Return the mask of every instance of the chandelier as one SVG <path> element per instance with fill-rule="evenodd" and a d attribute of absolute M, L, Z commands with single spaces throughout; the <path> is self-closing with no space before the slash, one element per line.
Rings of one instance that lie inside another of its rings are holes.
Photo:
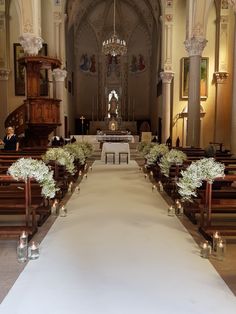
<path fill-rule="evenodd" d="M 109 54 L 113 56 L 121 55 L 125 55 L 127 52 L 127 48 L 125 40 L 123 40 L 119 39 L 116 33 L 115 27 L 116 19 L 115 21 L 116 15 L 115 16 L 116 6 L 116 0 L 114 0 L 114 5 L 113 28 L 113 34 L 110 38 L 103 42 L 102 51 L 105 55 L 109 55 Z"/>

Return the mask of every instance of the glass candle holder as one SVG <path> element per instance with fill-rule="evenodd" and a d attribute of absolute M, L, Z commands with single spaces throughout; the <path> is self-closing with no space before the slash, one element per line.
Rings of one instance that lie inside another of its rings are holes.
<path fill-rule="evenodd" d="M 176 216 L 183 216 L 183 207 L 181 203 L 179 202 L 177 206 L 175 208 L 175 212 Z"/>
<path fill-rule="evenodd" d="M 20 242 L 23 243 L 26 247 L 28 244 L 28 233 L 24 230 L 23 230 L 20 236 Z"/>
<path fill-rule="evenodd" d="M 153 171 L 150 171 L 150 176 L 153 177 Z"/>
<path fill-rule="evenodd" d="M 220 239 L 217 243 L 216 248 L 216 256 L 218 260 L 223 260 L 225 256 L 226 250 L 226 243 L 224 239 Z"/>
<path fill-rule="evenodd" d="M 87 180 L 88 176 L 86 173 L 84 176 Z"/>
<path fill-rule="evenodd" d="M 51 214 L 56 215 L 58 214 L 58 201 L 59 200 L 55 199 L 51 207 Z"/>
<path fill-rule="evenodd" d="M 27 261 L 27 256 L 28 258 L 27 251 L 27 245 L 25 245 L 25 243 L 21 240 L 20 240 L 17 247 L 17 257 L 18 261 L 22 263 Z"/>
<path fill-rule="evenodd" d="M 175 208 L 172 204 L 168 209 L 168 216 L 174 217 L 173 216 L 175 215 Z"/>
<path fill-rule="evenodd" d="M 200 248 L 200 254 L 202 258 L 206 258 L 207 259 L 210 257 L 211 253 L 211 245 L 207 242 L 209 241 L 205 241 L 201 243 Z"/>
<path fill-rule="evenodd" d="M 72 191 L 73 182 L 71 181 L 69 184 L 68 189 L 68 193 L 71 193 Z"/>
<path fill-rule="evenodd" d="M 77 194 L 81 193 L 80 192 L 80 186 L 77 186 L 76 191 Z"/>
<path fill-rule="evenodd" d="M 92 166 L 89 167 L 90 171 L 92 171 Z"/>
<path fill-rule="evenodd" d="M 164 189 L 161 181 L 158 182 L 159 187 L 159 191 L 162 192 L 164 191 Z"/>
<path fill-rule="evenodd" d="M 152 193 L 155 189 L 156 191 L 156 185 L 152 185 Z"/>
<path fill-rule="evenodd" d="M 88 164 L 87 166 L 87 162 L 84 167 L 84 170 L 87 170 Z"/>
<path fill-rule="evenodd" d="M 67 210 L 65 206 L 63 204 L 62 207 L 60 209 L 60 217 L 66 217 L 67 215 Z"/>
<path fill-rule="evenodd" d="M 213 235 L 213 236 L 212 240 L 213 238 L 212 247 L 214 252 L 216 252 L 217 248 L 217 245 L 221 238 L 221 237 L 218 231 L 215 231 Z"/>
<path fill-rule="evenodd" d="M 79 172 L 79 176 L 82 176 L 82 171 L 80 170 Z"/>
<path fill-rule="evenodd" d="M 29 259 L 34 260 L 39 258 L 39 244 L 33 241 L 32 241 L 31 245 L 28 248 L 28 255 Z"/>

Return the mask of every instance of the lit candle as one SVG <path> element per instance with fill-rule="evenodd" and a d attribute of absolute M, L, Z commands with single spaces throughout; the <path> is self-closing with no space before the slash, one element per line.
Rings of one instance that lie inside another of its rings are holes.
<path fill-rule="evenodd" d="M 68 193 L 71 193 L 72 191 L 73 182 L 71 181 L 69 184 L 68 189 Z"/>
<path fill-rule="evenodd" d="M 34 260 L 38 258 L 39 258 L 39 244 L 33 241 L 32 240 L 32 244 L 29 246 L 28 251 L 28 255 L 29 259 Z"/>
<path fill-rule="evenodd" d="M 84 170 L 87 170 L 87 166 L 88 168 L 87 164 L 87 162 L 84 167 Z"/>
<path fill-rule="evenodd" d="M 76 192 L 79 193 L 80 193 L 80 187 L 79 185 L 76 189 Z"/>
<path fill-rule="evenodd" d="M 87 180 L 88 177 L 86 173 L 84 176 Z"/>
<path fill-rule="evenodd" d="M 28 245 L 28 233 L 24 230 L 23 230 L 20 236 L 20 242 L 26 246 Z"/>
<path fill-rule="evenodd" d="M 92 166 L 91 165 L 89 169 L 90 169 L 91 172 L 92 170 Z"/>
<path fill-rule="evenodd" d="M 173 217 L 175 213 L 175 208 L 172 204 L 168 209 L 168 216 L 169 216 Z"/>
<path fill-rule="evenodd" d="M 153 192 L 156 188 L 156 185 L 152 185 L 152 190 Z"/>
<path fill-rule="evenodd" d="M 209 243 L 207 242 L 209 241 L 206 241 L 202 243 L 200 249 L 200 254 L 202 258 L 209 258 L 209 257 L 211 253 L 211 247 Z"/>
<path fill-rule="evenodd" d="M 56 215 L 58 210 L 58 201 L 59 200 L 55 199 L 52 205 L 51 209 L 51 213 L 54 215 Z"/>
<path fill-rule="evenodd" d="M 65 206 L 63 204 L 62 207 L 60 209 L 60 217 L 66 217 L 67 215 L 67 210 Z"/>
<path fill-rule="evenodd" d="M 147 179 L 147 174 L 144 174 L 144 178 Z"/>
<path fill-rule="evenodd" d="M 225 241 L 221 239 L 217 242 L 216 249 L 216 255 L 219 260 L 223 260 L 225 256 L 225 252 L 226 248 Z"/>
<path fill-rule="evenodd" d="M 150 176 L 153 177 L 153 173 L 154 172 L 150 171 Z"/>
<path fill-rule="evenodd" d="M 18 261 L 22 263 L 27 261 L 27 244 L 26 246 L 23 240 L 20 240 L 18 245 L 17 248 L 17 257 Z"/>
<path fill-rule="evenodd" d="M 79 172 L 79 176 L 82 176 L 82 171 L 80 170 Z"/>
<path fill-rule="evenodd" d="M 162 192 L 164 191 L 164 189 L 161 181 L 158 182 L 159 187 L 159 191 Z"/>
<path fill-rule="evenodd" d="M 215 231 L 213 235 L 213 250 L 215 253 L 217 249 L 217 245 L 220 239 L 221 239 L 220 235 L 218 231 Z"/>

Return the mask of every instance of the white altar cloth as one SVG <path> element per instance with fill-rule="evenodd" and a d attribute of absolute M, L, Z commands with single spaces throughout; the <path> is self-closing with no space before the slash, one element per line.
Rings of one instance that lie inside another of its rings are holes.
<path fill-rule="evenodd" d="M 105 162 L 105 153 L 108 152 L 114 152 L 115 154 L 115 163 L 119 163 L 119 153 L 122 152 L 127 152 L 128 154 L 128 161 L 130 161 L 130 151 L 129 144 L 127 143 L 108 143 L 107 142 L 103 143 L 103 144 L 101 156 L 101 161 Z M 122 159 L 122 161 L 124 157 L 123 155 Z M 112 158 L 111 156 L 110 158 Z"/>

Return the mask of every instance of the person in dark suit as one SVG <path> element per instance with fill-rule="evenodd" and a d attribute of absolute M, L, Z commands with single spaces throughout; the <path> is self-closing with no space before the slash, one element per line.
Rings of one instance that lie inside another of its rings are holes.
<path fill-rule="evenodd" d="M 17 136 L 14 132 L 14 128 L 10 126 L 6 128 L 6 135 L 3 140 L 1 138 L 0 140 L 0 144 L 4 144 L 4 150 L 13 150 L 18 151 L 19 149 L 19 140 Z"/>

